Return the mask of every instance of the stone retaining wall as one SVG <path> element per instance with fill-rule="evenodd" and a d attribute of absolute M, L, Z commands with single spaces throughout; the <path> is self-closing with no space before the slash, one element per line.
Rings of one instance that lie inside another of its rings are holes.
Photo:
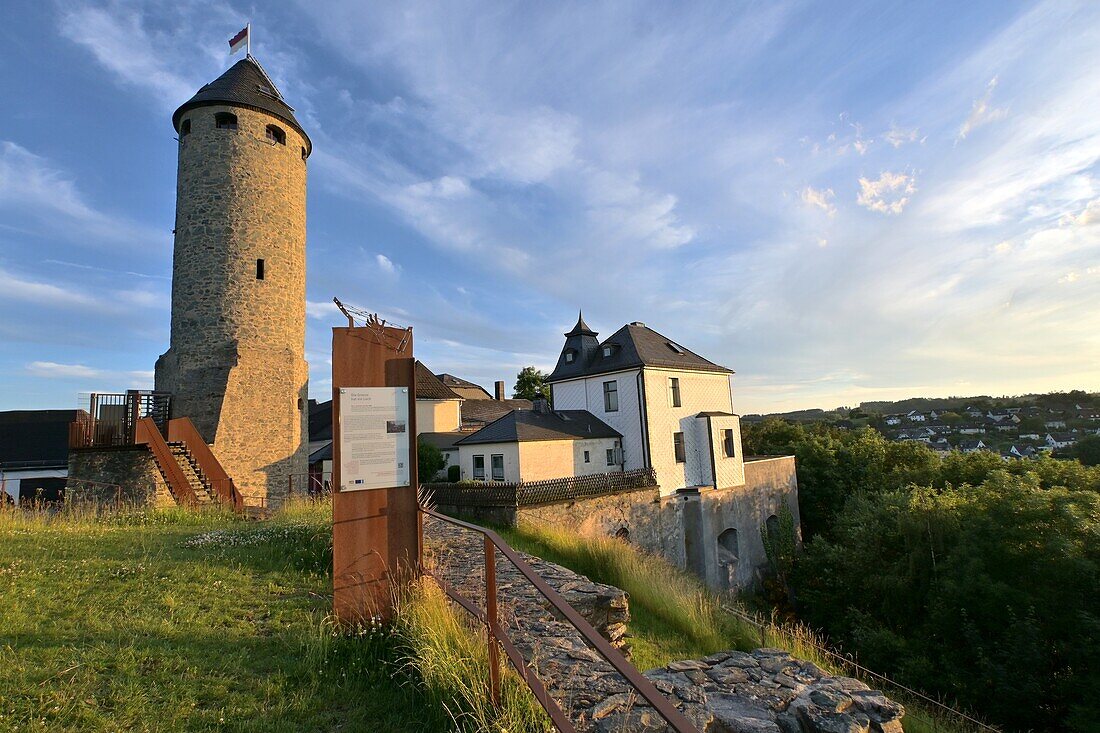
<path fill-rule="evenodd" d="M 123 504 L 157 506 L 173 506 L 175 502 L 151 452 L 144 446 L 129 446 L 124 448 L 106 449 L 72 449 L 69 454 L 68 477 L 76 486 L 76 480 L 119 485 L 123 488 L 121 498 Z M 72 491 L 65 501 L 93 501 L 113 504 L 118 499 L 115 491 L 105 487 L 82 486 L 76 491 Z"/>

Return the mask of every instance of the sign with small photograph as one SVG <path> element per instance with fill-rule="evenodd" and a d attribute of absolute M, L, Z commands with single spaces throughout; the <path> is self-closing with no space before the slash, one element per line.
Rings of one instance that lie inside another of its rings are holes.
<path fill-rule="evenodd" d="M 410 439 L 408 431 L 409 407 L 409 387 L 349 387 L 339 389 L 340 491 L 349 491 L 410 486 Z"/>

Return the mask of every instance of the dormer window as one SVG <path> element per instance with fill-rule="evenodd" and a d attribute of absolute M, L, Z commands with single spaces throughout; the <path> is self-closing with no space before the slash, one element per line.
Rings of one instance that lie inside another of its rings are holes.
<path fill-rule="evenodd" d="M 617 350 L 617 345 L 613 344 L 605 344 L 602 348 L 602 355 L 604 358 L 608 358 L 614 355 Z"/>
<path fill-rule="evenodd" d="M 274 144 L 286 145 L 286 134 L 282 129 L 274 125 L 266 125 L 266 138 Z"/>
<path fill-rule="evenodd" d="M 216 129 L 237 130 L 237 116 L 231 113 L 221 112 L 215 114 L 215 123 Z"/>
<path fill-rule="evenodd" d="M 576 356 L 576 350 L 570 349 L 565 351 L 564 355 L 564 359 L 565 363 L 574 363 Z"/>

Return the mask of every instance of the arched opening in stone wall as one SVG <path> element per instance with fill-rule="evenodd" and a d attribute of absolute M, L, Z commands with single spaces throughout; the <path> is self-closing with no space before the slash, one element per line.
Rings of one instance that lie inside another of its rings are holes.
<path fill-rule="evenodd" d="M 282 129 L 274 125 L 266 125 L 266 138 L 273 143 L 284 145 L 286 144 L 286 134 Z"/>
<path fill-rule="evenodd" d="M 621 540 L 625 542 L 629 542 L 629 529 L 624 526 L 618 529 L 615 533 L 615 538 Z"/>
<path fill-rule="evenodd" d="M 766 519 L 766 526 L 767 532 L 769 536 L 774 537 L 778 535 L 779 529 L 779 521 L 777 516 L 773 514 Z"/>
<path fill-rule="evenodd" d="M 719 535 L 717 542 L 717 558 L 719 563 L 736 563 L 739 558 L 739 546 L 738 533 L 735 528 L 728 528 Z"/>
<path fill-rule="evenodd" d="M 237 130 L 238 125 L 236 115 L 225 112 L 220 112 L 215 114 L 215 123 L 216 129 Z"/>

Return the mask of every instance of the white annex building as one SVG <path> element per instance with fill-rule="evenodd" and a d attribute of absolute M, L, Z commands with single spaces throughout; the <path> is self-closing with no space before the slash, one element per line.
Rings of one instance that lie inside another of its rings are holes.
<path fill-rule="evenodd" d="M 581 316 L 568 334 L 556 366 L 549 379 L 554 410 L 586 410 L 622 434 L 623 470 L 654 468 L 662 495 L 674 494 L 678 489 L 701 487 L 720 489 L 744 485 L 745 473 L 738 416 L 733 413 L 731 371 L 704 358 L 639 322 L 629 323 L 601 342 Z"/>

